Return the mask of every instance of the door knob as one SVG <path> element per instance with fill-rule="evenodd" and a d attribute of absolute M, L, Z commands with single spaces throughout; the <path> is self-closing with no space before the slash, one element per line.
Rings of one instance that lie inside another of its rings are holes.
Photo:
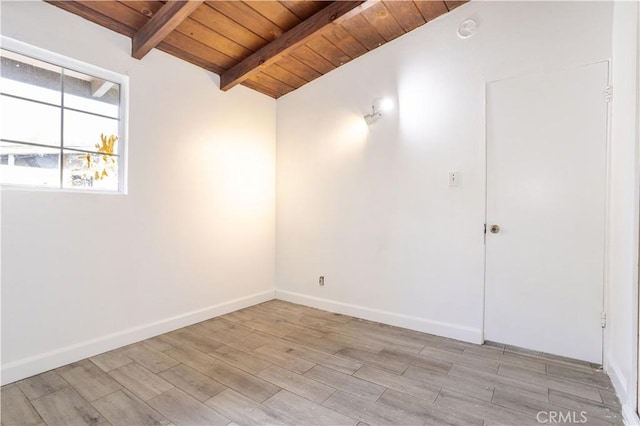
<path fill-rule="evenodd" d="M 500 232 L 500 226 L 495 224 L 493 225 L 491 225 L 490 230 L 491 233 L 496 234 Z"/>

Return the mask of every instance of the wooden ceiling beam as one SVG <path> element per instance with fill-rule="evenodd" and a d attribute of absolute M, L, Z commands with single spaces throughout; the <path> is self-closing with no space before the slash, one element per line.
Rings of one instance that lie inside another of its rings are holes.
<path fill-rule="evenodd" d="M 261 68 L 270 65 L 291 51 L 304 44 L 320 32 L 327 26 L 335 23 L 339 23 L 361 12 L 381 0 L 369 0 L 367 1 L 335 1 L 268 44 L 264 46 L 225 72 L 220 77 L 220 88 L 225 91 L 241 83 L 260 72 Z"/>
<path fill-rule="evenodd" d="M 98 24 L 111 30 L 129 37 L 132 37 L 136 30 L 116 20 L 115 18 L 106 16 L 87 7 L 77 1 L 57 0 L 44 0 L 48 3 Z"/>
<path fill-rule="evenodd" d="M 203 0 L 170 0 L 160 8 L 156 14 L 141 28 L 136 32 L 132 38 L 132 56 L 137 59 L 142 59 L 146 54 L 160 43 L 172 31 L 198 7 L 203 3 Z"/>

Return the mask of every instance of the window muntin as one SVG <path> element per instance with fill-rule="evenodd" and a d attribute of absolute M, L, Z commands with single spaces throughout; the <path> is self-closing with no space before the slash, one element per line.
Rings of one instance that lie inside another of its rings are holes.
<path fill-rule="evenodd" d="M 65 58 L 60 66 L 3 47 L 1 51 L 0 102 L 0 183 L 7 185 L 34 186 L 46 188 L 71 189 L 124 192 L 123 151 L 125 128 L 123 109 L 123 78 Z M 69 62 L 74 62 L 72 69 L 67 67 Z"/>

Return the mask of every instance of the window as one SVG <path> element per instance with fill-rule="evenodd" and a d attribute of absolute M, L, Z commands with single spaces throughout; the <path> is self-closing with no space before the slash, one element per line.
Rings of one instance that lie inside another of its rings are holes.
<path fill-rule="evenodd" d="M 127 81 L 125 77 L 3 38 L 0 60 L 0 183 L 7 185 L 98 191 L 125 192 L 124 155 Z"/>

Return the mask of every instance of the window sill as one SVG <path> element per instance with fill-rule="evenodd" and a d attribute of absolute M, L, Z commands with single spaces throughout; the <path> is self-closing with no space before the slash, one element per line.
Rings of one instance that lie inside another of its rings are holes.
<path fill-rule="evenodd" d="M 80 194 L 105 195 L 127 195 L 127 191 L 98 190 L 77 189 L 59 188 L 33 186 L 8 184 L 0 184 L 0 191 L 23 192 L 40 192 L 57 193 Z"/>

